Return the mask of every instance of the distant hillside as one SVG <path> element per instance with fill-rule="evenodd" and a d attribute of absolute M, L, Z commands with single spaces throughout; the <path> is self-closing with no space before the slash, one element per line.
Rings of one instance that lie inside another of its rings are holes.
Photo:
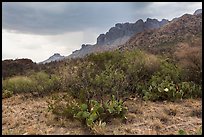
<path fill-rule="evenodd" d="M 16 75 L 24 75 L 29 71 L 33 70 L 34 71 L 39 70 L 39 68 L 37 64 L 35 63 L 30 59 L 18 59 L 14 60 L 3 60 L 2 63 L 2 76 L 3 78 L 10 77 Z"/>
<path fill-rule="evenodd" d="M 139 33 L 135 35 L 127 42 L 123 45 L 121 45 L 119 49 L 122 50 L 128 49 L 130 50 L 134 48 L 138 48 L 147 50 L 153 53 L 161 53 L 165 54 L 167 53 L 171 54 L 170 50 L 171 51 L 173 51 L 176 44 L 180 42 L 185 42 L 190 43 L 197 39 L 202 37 L 202 13 L 200 14 L 194 15 L 186 14 L 177 19 L 172 21 L 168 24 L 158 29 L 145 31 L 146 32 Z M 201 39 L 199 43 L 202 43 Z"/>

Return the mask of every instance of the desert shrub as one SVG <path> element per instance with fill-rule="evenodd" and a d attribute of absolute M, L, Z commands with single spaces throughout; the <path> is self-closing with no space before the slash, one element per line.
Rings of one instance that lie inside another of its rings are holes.
<path fill-rule="evenodd" d="M 52 97 L 52 101 L 48 102 L 48 107 L 49 111 L 51 111 L 55 114 L 62 116 L 69 117 L 67 118 L 77 119 L 87 126 L 93 129 L 94 123 L 99 122 L 104 122 L 109 119 L 115 117 L 119 117 L 125 119 L 127 118 L 125 116 L 127 109 L 123 104 L 124 102 L 121 100 L 116 100 L 114 96 L 112 96 L 111 100 L 109 100 L 104 103 L 99 103 L 98 101 L 94 100 L 89 100 L 89 102 L 85 103 L 80 103 L 76 100 L 70 96 L 66 96 L 61 97 L 57 96 L 53 96 L 55 97 Z"/>
<path fill-rule="evenodd" d="M 192 82 L 182 82 L 178 84 L 178 89 L 179 91 L 184 93 L 183 96 L 183 98 L 202 98 L 202 89 L 201 85 L 196 84 Z"/>
<path fill-rule="evenodd" d="M 48 92 L 52 91 L 59 90 L 60 86 L 60 79 L 55 75 L 50 75 L 44 72 L 37 72 L 39 73 L 35 73 L 29 77 L 34 81 L 36 85 L 36 89 L 39 93 Z"/>
<path fill-rule="evenodd" d="M 158 58 L 156 56 L 152 55 L 149 54 L 139 50 L 136 50 L 132 51 L 128 51 L 124 53 L 124 58 L 121 62 L 121 69 L 124 70 L 125 76 L 126 74 L 127 80 L 129 85 L 127 89 L 129 92 L 133 92 L 138 90 L 138 85 L 143 85 L 146 81 L 150 79 L 151 75 L 159 69 L 159 66 L 160 62 Z"/>
<path fill-rule="evenodd" d="M 190 47 L 190 45 L 186 43 L 183 43 L 179 45 L 175 53 L 174 54 L 177 61 L 179 65 L 180 66 L 181 66 L 183 70 L 182 77 L 184 81 L 192 81 L 198 84 L 201 84 L 202 82 L 202 43 L 198 44 L 198 42 L 195 46 L 193 43 Z"/>
<path fill-rule="evenodd" d="M 119 68 L 116 68 L 115 64 L 113 62 L 105 61 L 104 59 L 104 64 L 99 69 L 98 63 L 100 62 L 95 62 L 96 60 L 93 61 L 92 57 L 89 61 L 83 61 L 85 62 L 79 64 L 77 67 L 75 65 L 72 69 L 71 67 L 64 78 L 63 76 L 63 82 L 68 91 L 71 91 L 72 95 L 79 98 L 84 102 L 92 98 L 100 98 L 105 94 L 111 94 L 109 93 L 117 94 L 118 91 L 121 91 L 121 94 L 124 90 L 125 84 L 127 84 L 125 80 L 125 75 L 123 71 Z M 100 59 L 100 53 L 99 55 L 91 55 L 94 56 L 99 56 L 99 57 L 96 59 L 101 61 L 104 57 L 106 59 L 103 55 Z M 89 59 L 92 56 L 88 56 Z M 122 84 L 123 86 L 120 85 Z"/>
<path fill-rule="evenodd" d="M 128 84 L 126 80 L 126 76 L 122 69 L 114 69 L 114 65 L 110 64 L 106 64 L 105 66 L 105 70 L 95 76 L 91 81 L 92 84 L 97 91 L 103 94 L 109 94 L 116 95 L 118 99 L 120 94 L 120 97 L 126 93 L 125 91 Z"/>
<path fill-rule="evenodd" d="M 176 84 L 173 83 L 173 81 L 170 82 L 166 80 L 161 81 L 163 82 L 157 84 L 154 82 L 152 82 L 148 89 L 148 91 L 144 93 L 144 97 L 142 97 L 146 100 L 154 100 L 152 101 L 159 100 L 168 100 L 173 101 L 177 99 L 181 99 L 182 98 L 184 93 L 182 91 L 178 91 L 176 88 Z"/>
<path fill-rule="evenodd" d="M 95 65 L 96 63 L 97 69 L 104 70 L 105 68 L 105 64 L 108 63 L 113 64 L 117 67 L 120 63 L 123 58 L 124 58 L 122 53 L 121 52 L 116 50 L 116 51 L 109 52 L 105 52 L 96 54 L 89 54 L 91 55 L 87 56 L 87 60 L 88 60 L 94 63 Z"/>
<path fill-rule="evenodd" d="M 11 78 L 10 78 L 4 81 L 3 84 L 3 89 L 10 91 L 11 91 L 15 94 L 16 93 L 20 93 L 24 92 L 24 93 L 28 92 L 32 92 L 36 90 L 35 86 L 36 86 L 35 82 L 30 79 L 29 77 L 20 76 L 16 76 Z"/>
<path fill-rule="evenodd" d="M 66 91 L 71 92 L 73 96 L 81 100 L 81 102 L 86 103 L 93 99 L 103 102 L 103 96 L 109 94 L 115 95 L 117 99 L 125 95 L 132 94 L 138 94 L 142 97 L 152 100 L 174 100 L 180 98 L 187 98 L 188 95 L 192 95 L 191 91 L 196 95 L 193 97 L 201 97 L 200 93 L 199 86 L 195 84 L 194 85 L 190 84 L 191 89 L 185 90 L 184 87 L 188 85 L 183 83 L 185 80 L 183 77 L 184 69 L 179 65 L 175 64 L 172 59 L 162 56 L 156 56 L 140 50 L 134 50 L 130 51 L 120 52 L 118 51 L 101 53 L 88 55 L 85 59 L 78 61 L 77 60 L 75 65 L 69 66 L 66 67 L 66 74 L 63 73 L 62 79 L 63 86 Z M 178 88 L 182 85 L 186 85 L 180 89 Z M 164 91 L 163 93 L 164 89 L 168 89 L 168 92 Z"/>
<path fill-rule="evenodd" d="M 123 105 L 123 101 L 121 100 L 116 100 L 114 96 L 113 95 L 111 100 L 109 100 L 103 104 L 99 103 L 95 100 L 90 100 L 90 104 L 82 104 L 81 106 L 81 110 L 74 116 L 79 119 L 89 127 L 92 127 L 95 122 L 98 121 L 102 121 L 102 122 L 114 117 L 119 117 L 125 119 L 126 119 L 125 115 L 127 108 L 126 109 Z M 90 109 L 87 108 L 91 107 L 90 108 Z"/>
<path fill-rule="evenodd" d="M 163 60 L 161 63 L 160 69 L 151 76 L 151 78 L 146 85 L 146 88 L 143 89 L 142 95 L 145 100 L 169 100 L 173 101 L 177 99 L 192 97 L 201 97 L 201 87 L 191 82 L 184 82 L 183 83 L 181 73 L 182 75 L 182 69 L 176 65 L 172 63 L 166 62 L 168 61 Z"/>
<path fill-rule="evenodd" d="M 146 100 L 154 100 L 152 101 L 159 100 L 168 100 L 173 101 L 184 98 L 195 98 L 202 97 L 202 93 L 201 86 L 196 84 L 192 82 L 184 82 L 176 83 L 170 79 L 168 78 L 170 77 L 166 76 L 165 79 L 161 79 L 161 77 L 157 76 L 152 76 L 152 77 L 149 83 L 150 83 L 148 88 L 143 90 L 144 96 L 142 97 Z"/>
<path fill-rule="evenodd" d="M 164 59 L 164 61 L 163 59 L 160 65 L 160 69 L 156 73 L 155 75 L 160 79 L 160 81 L 164 79 L 165 79 L 175 82 L 173 83 L 177 83 L 181 82 L 182 78 L 181 80 L 181 75 L 182 69 L 178 66 L 172 63 L 170 63 Z"/>
<path fill-rule="evenodd" d="M 45 93 L 49 91 L 56 90 L 58 90 L 60 86 L 60 82 L 58 77 L 53 75 L 51 76 L 43 72 L 37 72 L 39 73 L 34 73 L 34 74 L 28 77 L 29 76 L 17 76 L 7 79 L 3 81 L 3 89 L 6 90 L 11 91 L 15 94 L 16 93 L 27 93 L 32 92 Z"/>
<path fill-rule="evenodd" d="M 119 98 L 125 95 L 137 92 L 137 93 L 142 92 L 142 90 L 146 85 L 145 83 L 150 79 L 152 75 L 160 69 L 161 60 L 154 55 L 149 54 L 144 52 L 140 50 L 135 50 L 133 51 L 119 52 L 119 51 L 99 53 L 97 54 L 92 54 L 76 65 L 76 64 L 71 67 L 69 66 L 65 67 L 68 69 L 64 69 L 67 73 L 62 75 L 63 85 L 64 89 L 72 93 L 73 96 L 82 100 L 82 102 L 85 102 L 92 98 L 97 99 L 97 98 L 101 99 L 103 95 L 108 94 L 112 94 Z"/>
<path fill-rule="evenodd" d="M 80 110 L 79 103 L 79 102 L 70 95 L 68 94 L 60 96 L 61 95 L 54 94 L 56 95 L 52 95 L 50 99 L 47 101 L 48 105 L 48 111 L 52 111 L 52 113 L 59 116 L 63 116 L 69 118 L 73 118 L 76 113 Z"/>

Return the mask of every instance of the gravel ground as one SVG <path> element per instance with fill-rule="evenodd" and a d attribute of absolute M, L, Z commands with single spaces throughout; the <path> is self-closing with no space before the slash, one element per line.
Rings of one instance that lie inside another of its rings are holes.
<path fill-rule="evenodd" d="M 129 110 L 127 114 L 128 119 L 125 123 L 120 120 L 116 118 L 106 123 L 106 127 L 102 128 L 98 126 L 95 126 L 94 134 L 107 134 L 111 135 L 126 134 L 148 135 L 167 134 L 178 134 L 179 129 L 182 129 L 188 132 L 188 134 L 194 134 L 202 125 L 202 99 L 190 99 L 184 100 L 177 102 L 148 102 L 141 101 L 135 98 L 129 98 L 125 103 Z M 71 120 L 57 117 L 50 113 L 47 109 L 47 101 L 50 97 L 48 96 L 37 98 L 30 97 L 27 95 L 16 95 L 12 97 L 2 100 L 2 134 L 22 134 L 26 135 L 35 134 L 43 134 L 60 135 L 69 134 L 76 135 L 93 134 L 85 127 L 81 125 L 81 123 L 75 120 Z"/>

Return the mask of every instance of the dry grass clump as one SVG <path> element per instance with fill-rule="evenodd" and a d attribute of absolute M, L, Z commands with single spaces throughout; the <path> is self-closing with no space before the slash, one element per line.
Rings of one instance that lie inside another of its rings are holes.
<path fill-rule="evenodd" d="M 174 54 L 176 59 L 177 60 L 179 65 L 184 69 L 184 79 L 190 81 L 195 81 L 197 83 L 201 83 L 202 81 L 202 42 L 201 42 L 199 43 L 198 43 L 190 45 L 187 43 L 182 43 L 178 44 L 178 46 Z"/>

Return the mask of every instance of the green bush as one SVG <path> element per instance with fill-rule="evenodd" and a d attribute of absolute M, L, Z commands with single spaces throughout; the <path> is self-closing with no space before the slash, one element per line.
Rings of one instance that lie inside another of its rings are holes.
<path fill-rule="evenodd" d="M 88 56 L 84 62 L 82 62 L 76 67 L 70 68 L 67 76 L 63 78 L 64 84 L 72 93 L 76 97 L 85 98 L 81 100 L 85 100 L 93 97 L 97 97 L 102 98 L 100 97 L 106 94 L 111 94 L 116 95 L 117 98 L 121 97 L 128 94 L 137 92 L 141 92 L 141 88 L 138 87 L 138 85 L 142 86 L 150 79 L 152 74 L 159 70 L 160 66 L 160 60 L 155 55 L 151 55 L 142 51 L 138 50 L 122 52 L 117 51 L 111 52 L 107 52 L 96 54 L 92 54 Z"/>
<path fill-rule="evenodd" d="M 55 75 L 49 75 L 44 72 L 37 72 L 39 73 L 35 73 L 29 77 L 35 82 L 36 88 L 36 89 L 39 93 L 48 92 L 52 91 L 59 90 L 60 86 L 60 79 Z"/>
<path fill-rule="evenodd" d="M 159 100 L 167 100 L 174 101 L 178 99 L 187 98 L 197 98 L 202 97 L 202 91 L 201 86 L 196 84 L 192 82 L 186 82 L 174 83 L 167 75 L 165 79 L 161 79 L 161 77 L 157 76 L 152 76 L 152 80 L 151 78 L 149 88 L 145 90 L 144 88 L 143 92 L 144 96 L 142 97 L 146 100 L 154 100 L 152 101 Z"/>
<path fill-rule="evenodd" d="M 199 85 L 192 82 L 182 82 L 178 84 L 179 91 L 184 93 L 183 98 L 202 98 L 202 87 Z"/>
<path fill-rule="evenodd" d="M 28 77 L 22 76 L 16 76 L 11 78 L 10 78 L 6 80 L 4 80 L 3 85 L 3 89 L 11 91 L 15 94 L 16 93 L 20 93 L 24 92 L 24 93 L 28 92 L 32 92 L 36 90 L 36 86 L 35 88 L 36 85 L 34 81 Z"/>
<path fill-rule="evenodd" d="M 68 95 L 68 96 L 59 97 L 59 96 L 52 97 L 52 99 L 49 103 L 48 101 L 48 107 L 49 111 L 51 111 L 55 114 L 62 116 L 69 117 L 67 118 L 72 118 L 80 120 L 82 123 L 91 128 L 92 128 L 95 122 L 104 121 L 104 122 L 108 119 L 115 117 L 119 117 L 125 119 L 126 119 L 125 114 L 128 108 L 124 107 L 123 102 L 122 100 L 117 101 L 113 95 L 112 98 L 112 99 L 104 103 L 105 104 L 97 102 L 99 101 L 93 100 L 89 100 L 89 102 L 85 103 L 80 103 L 76 100 L 72 98 L 72 97 Z"/>
<path fill-rule="evenodd" d="M 154 100 L 152 101 L 161 100 L 169 100 L 173 101 L 177 99 L 181 99 L 183 96 L 184 92 L 180 91 L 179 92 L 176 88 L 176 84 L 173 83 L 173 81 L 168 81 L 167 79 L 163 79 L 165 80 L 162 80 L 162 82 L 158 83 L 158 81 L 151 81 L 149 88 L 145 91 L 144 89 L 144 97 L 142 97 L 146 100 Z"/>
<path fill-rule="evenodd" d="M 115 50 L 117 51 L 107 52 L 106 52 L 95 54 L 91 54 L 87 56 L 87 60 L 93 62 L 95 65 L 96 63 L 97 69 L 101 70 L 104 70 L 105 68 L 105 64 L 110 63 L 110 64 L 114 64 L 115 66 L 119 66 L 121 61 L 124 57 L 124 53 L 123 55 L 120 51 Z"/>
<path fill-rule="evenodd" d="M 76 113 L 80 110 L 80 107 L 78 101 L 71 96 L 67 94 L 68 95 L 60 96 L 55 94 L 54 96 L 53 94 L 47 103 L 48 103 L 48 111 L 50 111 L 54 114 L 61 116 L 63 116 L 69 118 L 73 118 Z"/>
<path fill-rule="evenodd" d="M 35 73 L 32 75 L 28 77 L 24 76 L 16 76 L 3 81 L 3 89 L 6 90 L 11 91 L 15 94 L 16 93 L 27 93 L 32 92 L 45 93 L 54 90 L 58 90 L 60 87 L 60 81 L 58 77 L 53 75 L 51 76 L 43 72 L 38 72 L 40 73 Z"/>
<path fill-rule="evenodd" d="M 137 92 L 141 92 L 139 91 L 138 90 L 138 85 L 142 85 L 148 81 L 151 77 L 151 75 L 155 73 L 160 67 L 160 60 L 155 56 L 144 52 L 140 50 L 136 50 L 132 51 L 128 51 L 124 53 L 124 58 L 121 62 L 121 68 L 124 72 L 127 79 L 128 84 L 128 88 L 127 89 L 129 93 L 137 91 Z"/>
<path fill-rule="evenodd" d="M 118 69 L 114 69 L 114 65 L 109 65 L 108 63 L 105 67 L 105 70 L 98 74 L 90 81 L 92 85 L 96 91 L 105 94 L 112 94 L 117 96 L 118 99 L 120 94 L 121 97 L 124 93 L 125 95 L 125 90 L 127 86 L 126 76 L 123 70 Z"/>
<path fill-rule="evenodd" d="M 202 93 L 201 86 L 196 84 L 192 82 L 183 82 L 182 75 L 182 69 L 178 67 L 175 64 L 167 62 L 168 61 L 163 60 L 161 63 L 160 69 L 152 75 L 150 80 L 147 82 L 146 87 L 145 89 L 145 86 L 143 86 L 142 95 L 145 100 L 169 100 L 173 101 L 178 99 L 187 98 L 193 98 L 202 97 Z"/>

